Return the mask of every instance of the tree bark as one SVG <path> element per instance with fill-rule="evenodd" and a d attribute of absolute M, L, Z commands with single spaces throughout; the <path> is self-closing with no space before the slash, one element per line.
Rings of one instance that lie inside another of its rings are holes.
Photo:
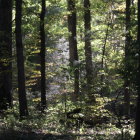
<path fill-rule="evenodd" d="M 129 81 L 130 77 L 129 79 L 130 75 L 130 58 L 131 60 L 130 55 L 131 39 L 130 28 L 131 30 L 131 10 L 130 8 L 131 4 L 131 0 L 126 0 L 126 24 L 125 22 L 126 26 L 126 33 L 125 48 L 125 69 L 124 84 L 124 89 L 125 87 L 124 94 L 124 114 L 128 116 L 130 113 L 130 94 L 129 90 L 130 86 L 130 79 Z"/>
<path fill-rule="evenodd" d="M 0 3 L 0 110 L 7 109 L 7 108 L 12 106 L 12 97 L 11 93 L 12 85 L 12 50 L 12 0 L 1 0 Z"/>
<path fill-rule="evenodd" d="M 19 102 L 19 107 L 20 117 L 23 117 L 28 115 L 27 101 L 26 96 L 25 83 L 25 79 L 24 62 L 23 50 L 22 35 L 22 26 L 21 28 L 22 24 L 22 0 L 16 0 L 16 28 L 15 30 L 16 34 L 16 47 L 17 57 L 17 61 L 18 77 L 18 86 Z"/>
<path fill-rule="evenodd" d="M 140 140 L 140 0 L 138 0 L 138 27 L 137 42 L 138 48 L 139 58 L 139 62 L 138 73 L 137 78 L 138 76 L 137 81 L 137 88 L 138 86 L 137 91 L 138 96 L 137 101 L 137 107 L 136 114 L 135 129 L 135 133 L 136 131 L 134 140 Z"/>
<path fill-rule="evenodd" d="M 88 0 L 84 0 L 84 20 L 85 36 L 85 54 L 86 66 L 86 70 L 87 86 L 88 91 L 91 95 L 92 90 L 93 74 L 92 58 L 91 42 L 91 20 L 90 5 L 90 1 Z"/>
<path fill-rule="evenodd" d="M 77 19 L 76 15 L 75 0 L 68 0 L 68 11 L 70 12 L 68 16 L 68 29 L 70 34 L 69 37 L 69 45 L 70 65 L 74 70 L 74 94 L 78 94 L 79 92 L 79 70 L 78 63 L 76 66 L 76 64 L 79 60 L 78 56 L 77 41 L 77 34 L 76 29 Z"/>
<path fill-rule="evenodd" d="M 46 51 L 45 38 L 45 34 L 44 23 L 46 8 L 45 0 L 42 0 L 42 8 L 40 16 L 40 32 L 41 48 L 40 52 L 41 60 L 41 108 L 43 112 L 46 107 L 46 83 L 45 68 L 45 57 Z"/>

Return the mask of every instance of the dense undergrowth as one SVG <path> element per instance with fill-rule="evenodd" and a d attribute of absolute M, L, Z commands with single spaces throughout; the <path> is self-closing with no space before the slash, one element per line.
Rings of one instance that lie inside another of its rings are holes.
<path fill-rule="evenodd" d="M 96 96 L 96 102 L 93 102 L 93 99 L 90 95 L 90 99 L 87 95 L 81 95 L 75 100 L 71 94 L 66 94 L 56 95 L 52 96 L 48 101 L 48 108 L 46 109 L 44 114 L 41 113 L 40 108 L 40 98 L 35 98 L 28 102 L 30 114 L 26 119 L 19 119 L 18 105 L 17 101 L 14 101 L 13 108 L 3 112 L 0 118 L 1 138 L 6 133 L 9 137 L 15 135 L 15 139 L 20 139 L 19 136 L 22 138 L 22 136 L 28 139 L 55 139 L 63 139 L 68 140 L 66 139 L 75 140 L 73 139 L 80 140 L 131 140 L 134 134 L 134 123 L 133 118 L 125 118 L 122 114 L 118 114 L 119 112 L 119 105 L 121 108 L 121 102 L 116 104 L 114 109 L 112 104 L 113 98 L 102 97 L 98 95 L 93 95 Z"/>

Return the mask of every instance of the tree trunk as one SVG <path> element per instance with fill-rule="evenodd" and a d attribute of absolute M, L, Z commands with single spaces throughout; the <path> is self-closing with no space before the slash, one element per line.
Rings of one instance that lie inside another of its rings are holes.
<path fill-rule="evenodd" d="M 104 67 L 105 63 L 105 60 L 106 48 L 107 41 L 109 33 L 109 25 L 110 27 L 109 21 L 108 21 L 106 33 L 104 43 L 102 50 L 102 54 L 101 67 L 102 72 L 104 70 L 105 72 L 105 65 Z M 105 78 L 104 74 L 105 73 L 101 74 L 101 86 L 100 84 L 101 88 L 100 94 L 102 95 L 105 91 L 104 88 L 105 90 L 104 85 L 104 78 Z M 108 18 L 108 20 L 109 20 L 109 19 Z"/>
<path fill-rule="evenodd" d="M 136 116 L 135 127 L 135 131 L 136 131 L 134 140 L 140 140 L 140 0 L 138 0 L 138 28 L 137 43 L 138 46 L 139 60 L 138 74 L 137 78 L 138 76 L 137 81 L 137 88 L 138 86 L 137 92 L 138 96 L 137 101 L 137 107 Z"/>
<path fill-rule="evenodd" d="M 17 60 L 18 76 L 18 89 L 19 99 L 19 103 L 20 117 L 23 117 L 28 115 L 27 101 L 26 97 L 25 84 L 25 79 L 24 62 L 23 50 L 22 35 L 22 31 L 21 27 L 22 23 L 22 0 L 16 0 L 16 30 L 15 28 L 16 36 L 16 46 L 17 56 Z"/>
<path fill-rule="evenodd" d="M 130 58 L 131 60 L 130 55 L 131 39 L 130 31 L 131 25 L 131 18 L 130 20 L 131 13 L 130 8 L 131 4 L 131 0 L 126 0 L 126 34 L 125 49 L 125 70 L 124 85 L 124 89 L 125 87 L 124 94 L 124 112 L 126 116 L 127 114 L 127 117 L 130 113 L 130 94 L 129 90 L 130 86 L 130 79 L 129 81 L 130 73 Z"/>
<path fill-rule="evenodd" d="M 68 0 L 68 11 L 70 12 L 68 16 L 68 29 L 70 34 L 69 37 L 69 47 L 70 61 L 70 65 L 74 70 L 74 94 L 78 94 L 79 92 L 79 71 L 78 64 L 77 64 L 79 60 L 78 56 L 77 41 L 76 29 L 77 19 L 76 15 L 75 0 Z"/>
<path fill-rule="evenodd" d="M 0 3 L 0 110 L 6 109 L 10 106 L 11 108 L 12 104 L 12 97 L 11 93 L 12 85 L 12 60 L 11 62 L 12 54 L 12 0 L 1 0 Z"/>
<path fill-rule="evenodd" d="M 91 42 L 91 20 L 90 5 L 90 1 L 88 0 L 84 0 L 84 19 L 85 35 L 85 52 L 86 68 L 86 72 L 87 84 L 87 88 L 90 95 L 92 92 L 93 73 L 92 58 Z"/>
<path fill-rule="evenodd" d="M 41 108 L 43 112 L 46 107 L 46 83 L 45 68 L 45 55 L 46 51 L 45 40 L 45 36 L 44 21 L 45 15 L 46 9 L 45 11 L 46 7 L 45 0 L 42 0 L 42 4 L 41 4 L 42 6 L 42 10 L 40 16 L 40 32 L 41 48 L 40 52 L 41 60 Z"/>

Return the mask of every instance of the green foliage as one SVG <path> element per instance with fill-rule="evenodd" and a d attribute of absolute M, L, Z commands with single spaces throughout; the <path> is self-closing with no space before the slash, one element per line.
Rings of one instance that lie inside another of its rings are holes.
<path fill-rule="evenodd" d="M 73 133 L 77 139 L 81 138 L 85 139 L 89 139 L 106 140 L 110 139 L 119 140 L 122 138 L 122 130 L 123 132 L 123 137 L 127 140 L 131 139 L 134 134 L 133 128 L 132 125 L 126 125 L 125 124 L 123 128 L 118 128 L 115 126 L 116 120 L 117 119 L 113 119 L 113 113 L 106 109 L 105 110 L 105 105 L 109 103 L 111 101 L 108 97 L 103 100 L 103 98 L 98 95 L 96 95 L 96 104 L 92 103 L 92 99 L 87 97 L 86 95 L 80 95 L 78 101 L 73 103 L 72 98 L 73 98 L 71 94 L 67 94 L 60 95 L 56 95 L 48 100 L 48 107 L 44 114 L 41 114 L 38 107 L 40 100 L 39 98 L 34 98 L 34 100 L 30 101 L 29 104 L 29 108 L 30 114 L 26 119 L 20 120 L 18 110 L 18 105 L 16 101 L 13 109 L 10 109 L 6 111 L 3 115 L 0 120 L 1 128 L 2 129 L 26 132 L 35 132 L 35 133 L 39 131 L 42 133 L 49 133 L 53 134 L 60 133 Z M 73 117 L 75 119 L 67 118 L 67 114 L 72 111 L 77 109 L 79 108 L 82 110 L 79 112 L 74 114 Z M 80 122 L 79 118 L 83 118 L 83 122 Z M 88 133 L 88 135 L 84 136 L 85 133 Z M 81 133 L 81 136 L 77 135 Z"/>
<path fill-rule="evenodd" d="M 28 104 L 30 115 L 26 119 L 22 120 L 19 119 L 17 88 L 17 73 L 15 53 L 15 39 L 13 36 L 13 58 L 8 58 L 6 53 L 3 49 L 4 58 L 1 57 L 0 62 L 13 62 L 13 86 L 14 98 L 13 96 L 14 103 L 13 108 L 3 112 L 0 118 L 0 128 L 28 131 L 41 131 L 41 133 L 62 133 L 85 134 L 89 134 L 89 136 L 77 136 L 77 139 L 89 139 L 106 140 L 111 139 L 118 140 L 122 139 L 122 133 L 125 140 L 131 139 L 134 134 L 134 127 L 133 116 L 129 125 L 126 123 L 123 128 L 119 128 L 115 125 L 118 123 L 118 117 L 111 109 L 111 102 L 115 102 L 115 98 L 117 100 L 116 107 L 117 113 L 123 105 L 123 89 L 125 77 L 128 76 L 131 83 L 130 91 L 135 94 L 136 90 L 136 86 L 138 62 L 138 50 L 136 42 L 137 36 L 136 37 L 137 26 L 136 3 L 131 7 L 132 12 L 131 31 L 131 51 L 128 63 L 129 67 L 126 71 L 124 63 L 125 33 L 124 29 L 125 23 L 125 3 L 121 0 L 95 0 L 91 5 L 91 41 L 93 56 L 93 92 L 96 99 L 96 104 L 94 101 L 92 95 L 88 95 L 87 91 L 85 67 L 84 34 L 84 23 L 83 18 L 84 14 L 83 1 L 76 0 L 77 22 L 77 36 L 79 60 L 80 64 L 78 66 L 80 70 L 80 92 L 77 101 L 72 93 L 74 80 L 73 76 L 74 66 L 73 68 L 68 65 L 68 60 L 64 61 L 65 55 L 67 55 L 63 49 L 66 45 L 58 41 L 64 38 L 66 43 L 68 43 L 68 36 L 69 34 L 67 26 L 67 18 L 68 14 L 67 9 L 67 0 L 50 0 L 46 1 L 46 14 L 45 21 L 46 43 L 46 72 L 47 94 L 49 93 L 49 87 L 52 85 L 60 85 L 59 94 L 55 93 L 52 95 L 47 95 L 48 108 L 45 110 L 45 114 L 41 114 L 40 109 L 40 53 L 39 18 L 41 9 L 40 0 L 24 0 L 23 7 L 22 27 L 23 35 L 24 51 L 25 65 L 27 96 L 29 101 Z M 74 119 L 67 118 L 67 114 L 77 109 L 81 109 L 79 113 L 72 114 Z M 135 110 L 135 101 L 131 102 Z M 105 44 L 105 52 L 103 57 L 103 48 Z M 13 29 L 15 29 L 15 23 L 13 23 Z M 107 27 L 108 29 L 108 34 L 106 39 Z M 105 61 L 102 67 L 102 59 Z M 123 124 L 127 120 L 121 120 Z M 56 48 L 58 44 L 61 48 Z M 15 13 L 15 9 L 13 9 L 13 14 Z M 118 116 L 122 119 L 124 116 Z M 63 56 L 57 59 L 58 56 Z M 133 100 L 137 99 L 135 96 Z M 117 93 L 121 90 L 120 94 Z M 106 107 L 108 104 L 109 108 Z"/>

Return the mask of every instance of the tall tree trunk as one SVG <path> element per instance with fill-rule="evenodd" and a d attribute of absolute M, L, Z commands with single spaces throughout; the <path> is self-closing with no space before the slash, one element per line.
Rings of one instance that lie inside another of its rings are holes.
<path fill-rule="evenodd" d="M 74 69 L 74 80 L 75 78 L 74 85 L 74 93 L 77 94 L 79 93 L 79 71 L 78 64 L 77 64 L 79 60 L 78 56 L 77 41 L 77 34 L 76 29 L 77 19 L 76 15 L 75 0 L 68 0 L 68 11 L 70 12 L 68 16 L 68 29 L 70 34 L 69 37 L 69 47 L 70 61 L 71 68 L 72 66 Z"/>
<path fill-rule="evenodd" d="M 106 29 L 106 35 L 105 36 L 104 44 L 102 50 L 101 70 L 104 70 L 105 71 L 105 66 L 104 66 L 105 64 L 104 63 L 105 63 L 106 45 L 107 44 L 108 35 L 109 35 L 109 26 L 110 25 L 108 20 L 107 29 Z M 104 78 L 106 78 L 104 77 L 104 74 L 101 74 L 101 91 L 100 94 L 102 95 L 105 91 L 104 91 Z M 109 20 L 109 19 L 108 19 Z"/>
<path fill-rule="evenodd" d="M 22 0 L 16 0 L 16 30 L 15 28 L 16 36 L 16 44 L 17 60 L 18 76 L 18 87 L 19 101 L 19 105 L 20 115 L 21 117 L 29 115 L 28 114 L 27 101 L 26 97 L 25 84 L 25 79 L 24 62 L 23 50 L 22 35 L 22 28 L 21 30 L 22 22 Z"/>
<path fill-rule="evenodd" d="M 46 49 L 45 40 L 45 36 L 44 21 L 45 15 L 46 9 L 45 11 L 46 7 L 45 0 L 42 0 L 42 8 L 40 16 L 40 32 L 41 48 L 40 52 L 41 60 L 41 108 L 43 112 L 46 107 L 46 83 L 45 68 L 45 59 Z"/>
<path fill-rule="evenodd" d="M 12 60 L 11 62 L 12 54 L 12 0 L 1 0 L 0 3 L 0 110 L 6 109 L 10 106 L 12 105 L 12 97 L 11 93 L 12 83 Z"/>
<path fill-rule="evenodd" d="M 135 130 L 136 131 L 134 140 L 140 140 L 140 0 L 138 0 L 138 28 L 137 43 L 138 46 L 139 60 L 138 74 L 137 78 L 138 76 L 137 83 L 137 88 L 138 86 L 137 92 L 138 96 L 137 101 L 137 109 L 136 113 Z"/>
<path fill-rule="evenodd" d="M 84 0 L 84 19 L 85 35 L 85 52 L 86 68 L 86 72 L 87 84 L 87 88 L 90 95 L 92 91 L 93 73 L 92 58 L 91 42 L 91 20 L 90 5 L 90 1 L 88 0 Z"/>
<path fill-rule="evenodd" d="M 126 34 L 125 49 L 125 70 L 124 85 L 124 89 L 125 87 L 124 94 L 124 111 L 125 115 L 129 115 L 130 113 L 130 91 L 129 93 L 130 82 L 129 78 L 130 74 L 130 58 L 131 60 L 130 55 L 131 39 L 130 31 L 131 25 L 131 18 L 130 20 L 131 14 L 130 8 L 131 4 L 131 0 L 126 0 L 126 24 L 125 22 L 126 26 Z"/>

